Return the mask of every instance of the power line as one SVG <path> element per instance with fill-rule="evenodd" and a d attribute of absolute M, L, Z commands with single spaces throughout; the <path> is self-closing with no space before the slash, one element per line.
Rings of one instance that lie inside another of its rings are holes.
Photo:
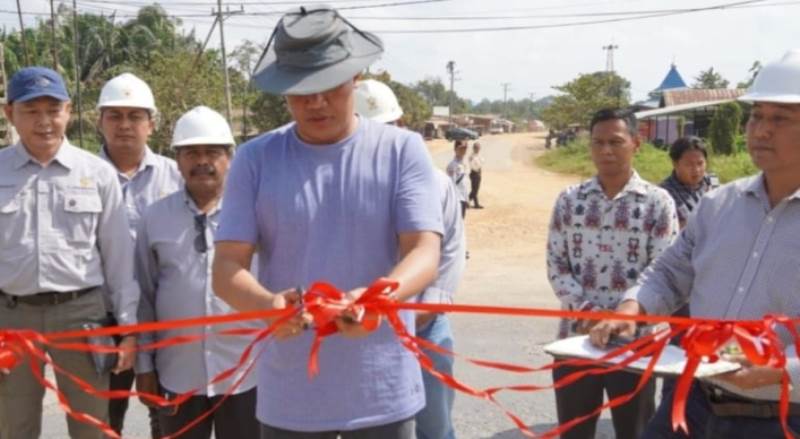
<path fill-rule="evenodd" d="M 351 16 L 353 20 L 448 21 L 526 19 L 585 17 L 619 17 L 606 19 L 531 25 L 485 27 L 479 28 L 423 29 L 377 30 L 373 32 L 384 34 L 446 33 L 488 32 L 574 27 L 617 22 L 624 22 L 725 9 L 744 9 L 800 5 L 800 1 L 787 1 L 771 3 L 762 3 L 767 0 L 752 0 L 694 8 L 672 9 L 564 14 L 554 14 L 531 16 L 475 16 L 403 17 Z M 341 7 L 337 9 L 360 9 L 401 6 L 415 4 L 441 2 L 450 0 L 419 0 L 412 1 Z M 169 14 L 170 18 L 192 19 L 188 21 L 207 22 L 197 19 L 208 18 L 208 13 Z M 281 16 L 285 11 L 266 11 L 244 12 L 238 18 L 266 16 Z M 90 2 L 132 7 L 128 4 L 120 4 L 108 1 L 94 0 L 82 0 L 81 3 Z M 114 9 L 88 5 L 83 7 L 111 13 Z M 23 15 L 46 17 L 49 13 L 39 12 L 22 12 Z M 137 18 L 137 13 L 117 14 L 119 18 Z M 18 14 L 13 10 L 0 10 L 0 14 Z M 263 24 L 253 24 L 245 27 L 264 28 Z"/>
<path fill-rule="evenodd" d="M 554 28 L 587 26 L 590 25 L 621 22 L 636 21 L 644 19 L 655 18 L 709 11 L 714 10 L 731 9 L 737 6 L 748 5 L 762 2 L 767 0 L 750 0 L 698 8 L 678 9 L 667 12 L 637 15 L 637 16 L 608 19 L 592 20 L 550 24 L 506 26 L 474 28 L 428 29 L 376 30 L 372 31 L 381 34 L 429 34 L 462 33 L 497 32 L 521 30 L 551 29 Z"/>
<path fill-rule="evenodd" d="M 410 21 L 449 21 L 492 20 L 511 20 L 555 18 L 608 17 L 631 16 L 628 21 L 635 19 L 651 18 L 649 14 L 675 15 L 707 11 L 718 9 L 740 9 L 763 8 L 779 6 L 795 6 L 800 5 L 800 1 L 796 0 L 770 3 L 761 3 L 768 0 L 759 0 L 755 2 L 743 2 L 697 8 L 659 9 L 623 11 L 589 12 L 565 14 L 558 14 L 475 16 L 439 16 L 435 17 L 417 16 L 394 16 L 390 17 L 374 16 L 348 16 L 353 20 Z M 82 0 L 78 3 L 84 6 L 78 10 L 92 9 L 102 12 L 111 12 L 123 7 L 137 9 L 130 2 L 124 3 L 96 0 Z M 411 5 L 411 4 L 441 2 L 451 0 L 419 0 L 413 1 L 354 6 L 338 7 L 339 10 L 363 9 Z M 171 9 L 167 11 L 172 18 L 208 18 L 208 13 L 197 10 L 176 9 Z M 240 17 L 276 16 L 283 15 L 285 11 L 270 10 L 266 11 L 244 12 Z M 21 12 L 27 16 L 47 17 L 51 14 L 44 12 Z M 134 18 L 138 16 L 132 10 L 130 14 L 116 14 L 122 18 Z M 576 23 L 557 23 L 548 26 L 564 27 L 574 25 Z M 17 14 L 16 10 L 0 9 L 0 14 Z M 541 25 L 519 26 L 523 29 L 530 28 L 537 28 Z M 93 6 L 92 3 L 106 4 L 110 7 Z M 441 29 L 442 33 L 452 31 L 448 29 Z M 170 13 L 179 10 L 186 13 Z M 392 30 L 383 32 L 398 33 Z M 243 3 L 254 5 L 262 3 Z M 510 26 L 510 30 L 514 30 L 515 26 Z M 148 7 L 154 3 L 146 3 Z M 471 27 L 470 31 L 477 29 Z M 486 28 L 476 28 L 480 30 Z"/>

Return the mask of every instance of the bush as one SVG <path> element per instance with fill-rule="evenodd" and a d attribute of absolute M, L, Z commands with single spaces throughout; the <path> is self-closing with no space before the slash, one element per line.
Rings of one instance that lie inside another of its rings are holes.
<path fill-rule="evenodd" d="M 709 126 L 709 140 L 714 151 L 719 154 L 730 155 L 736 153 L 736 138 L 739 133 L 739 129 L 742 117 L 742 110 L 737 102 L 730 102 L 718 106 L 715 111 L 714 115 Z"/>
<path fill-rule="evenodd" d="M 580 139 L 564 147 L 551 150 L 536 158 L 536 163 L 543 168 L 556 172 L 579 175 L 583 177 L 589 177 L 597 173 L 591 160 L 587 139 Z M 672 172 L 672 164 L 667 152 L 645 142 L 634 160 L 634 167 L 642 178 L 657 185 Z M 716 173 L 722 183 L 753 174 L 759 171 L 752 163 L 748 153 L 744 151 L 729 155 L 721 155 L 712 153 L 709 158 L 708 170 Z"/>

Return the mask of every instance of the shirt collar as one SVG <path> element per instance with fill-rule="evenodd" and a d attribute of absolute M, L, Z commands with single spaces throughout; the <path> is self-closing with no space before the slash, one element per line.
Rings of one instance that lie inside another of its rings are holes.
<path fill-rule="evenodd" d="M 145 146 L 144 155 L 134 175 L 134 176 L 142 171 L 148 167 L 152 167 L 156 166 L 157 162 L 155 152 L 154 154 L 147 144 Z M 116 169 L 116 167 L 108 154 L 106 149 L 106 145 L 102 145 L 99 156 L 110 164 Z"/>
<path fill-rule="evenodd" d="M 52 161 L 57 162 L 68 169 L 72 169 L 75 164 L 75 151 L 72 150 L 72 146 L 69 143 L 65 136 Z M 16 144 L 13 147 L 16 152 L 13 165 L 14 169 L 18 169 L 30 162 L 37 163 L 40 163 L 32 157 L 21 141 Z"/>
<path fill-rule="evenodd" d="M 192 197 L 189 195 L 188 188 L 184 185 L 183 189 L 181 192 L 184 202 L 186 206 L 193 215 L 199 215 L 203 214 L 196 204 Z M 221 197 L 217 204 L 211 211 L 205 214 L 209 217 L 216 215 L 217 213 L 221 211 L 223 199 Z"/>
<path fill-rule="evenodd" d="M 667 180 L 672 184 L 679 187 L 685 191 L 690 193 L 701 192 L 706 192 L 712 185 L 710 176 L 708 175 L 703 176 L 702 180 L 697 188 L 692 188 L 682 182 L 677 176 L 676 172 L 673 170 L 671 174 Z"/>
<path fill-rule="evenodd" d="M 748 177 L 748 181 L 745 181 L 743 189 L 744 193 L 768 202 L 769 198 L 766 189 L 763 172 L 761 172 L 756 175 Z M 793 200 L 800 200 L 800 189 L 799 189 L 786 198 L 788 199 Z"/>
<path fill-rule="evenodd" d="M 627 193 L 632 193 L 642 195 L 647 195 L 647 190 L 646 183 L 639 175 L 637 171 L 633 170 L 631 176 L 623 188 L 616 197 L 619 197 Z M 593 193 L 604 193 L 602 186 L 599 181 L 599 179 L 596 175 L 589 180 L 588 180 L 581 190 L 586 194 Z"/>

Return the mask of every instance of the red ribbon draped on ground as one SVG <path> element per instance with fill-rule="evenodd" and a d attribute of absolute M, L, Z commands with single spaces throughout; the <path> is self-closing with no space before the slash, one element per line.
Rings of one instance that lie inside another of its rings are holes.
<path fill-rule="evenodd" d="M 303 309 L 313 316 L 316 331 L 307 363 L 310 379 L 319 372 L 318 352 L 324 339 L 339 332 L 336 320 L 344 314 L 362 316 L 359 323 L 368 331 L 376 329 L 384 317 L 394 331 L 402 345 L 418 358 L 422 368 L 455 390 L 484 399 L 499 407 L 526 437 L 556 437 L 583 421 L 633 398 L 648 382 L 663 349 L 671 338 L 685 331 L 682 346 L 687 354 L 687 365 L 678 382 L 673 403 L 672 428 L 688 431 L 685 419 L 685 404 L 694 374 L 701 361 L 717 361 L 717 351 L 733 339 L 739 343 L 746 358 L 753 364 L 783 369 L 780 403 L 781 422 L 788 438 L 789 381 L 783 347 L 775 332 L 776 326 L 783 325 L 793 337 L 800 353 L 800 338 L 795 327 L 798 322 L 783 316 L 767 316 L 761 321 L 727 321 L 657 316 L 627 316 L 606 312 L 589 312 L 467 305 L 424 304 L 397 302 L 392 294 L 399 286 L 394 280 L 378 279 L 356 301 L 330 284 L 322 282 L 314 283 L 304 295 L 302 307 L 148 323 L 125 326 L 42 334 L 27 330 L 0 330 L 0 369 L 12 369 L 27 361 L 35 377 L 47 388 L 54 391 L 63 410 L 74 419 L 97 427 L 110 437 L 119 438 L 107 424 L 89 415 L 74 410 L 56 385 L 41 375 L 41 364 L 48 364 L 80 387 L 86 393 L 105 399 L 138 396 L 160 407 L 177 406 L 199 392 L 200 388 L 186 392 L 169 401 L 157 395 L 136 392 L 98 390 L 52 361 L 44 348 L 93 352 L 112 352 L 119 349 L 93 346 L 76 340 L 90 336 L 138 333 L 268 318 L 271 322 L 266 328 L 258 330 L 229 330 L 216 333 L 228 336 L 253 336 L 252 340 L 240 357 L 236 365 L 214 377 L 210 384 L 221 383 L 242 372 L 215 406 L 168 438 L 178 437 L 212 414 L 238 387 L 254 366 L 256 345 L 271 335 L 277 327 L 290 319 Z M 565 365 L 589 367 L 564 377 L 551 385 L 516 385 L 476 389 L 447 374 L 437 371 L 425 350 L 460 357 L 456 354 L 409 333 L 399 315 L 401 310 L 537 317 L 552 317 L 599 320 L 612 318 L 652 323 L 671 322 L 674 327 L 641 338 L 626 346 L 613 349 L 598 360 L 574 359 L 562 360 L 539 367 L 533 367 L 469 358 L 463 360 L 482 367 L 523 374 L 547 371 Z M 564 387 L 588 375 L 600 375 L 624 369 L 633 362 L 649 356 L 650 360 L 635 389 L 630 393 L 608 401 L 593 412 L 537 435 L 516 415 L 501 404 L 494 396 L 504 391 L 529 392 Z M 170 337 L 148 345 L 139 346 L 137 350 L 150 350 L 203 340 L 204 335 Z"/>

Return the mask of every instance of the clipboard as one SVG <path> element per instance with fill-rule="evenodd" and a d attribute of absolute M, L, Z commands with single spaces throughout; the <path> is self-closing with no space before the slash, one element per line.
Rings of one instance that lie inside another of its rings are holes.
<path fill-rule="evenodd" d="M 596 347 L 591 343 L 587 334 L 554 341 L 544 347 L 545 352 L 557 358 L 573 358 L 598 360 L 608 354 L 609 350 Z M 687 358 L 684 350 L 674 345 L 666 345 L 654 368 L 653 373 L 658 376 L 667 377 L 675 377 L 682 374 L 687 362 Z M 740 363 L 720 359 L 713 363 L 702 361 L 695 372 L 695 378 L 707 378 L 741 369 Z M 642 357 L 627 365 L 625 369 L 634 372 L 641 373 L 646 370 L 652 358 L 648 357 Z M 606 364 L 617 364 L 629 357 L 631 353 L 626 353 L 604 362 Z"/>

